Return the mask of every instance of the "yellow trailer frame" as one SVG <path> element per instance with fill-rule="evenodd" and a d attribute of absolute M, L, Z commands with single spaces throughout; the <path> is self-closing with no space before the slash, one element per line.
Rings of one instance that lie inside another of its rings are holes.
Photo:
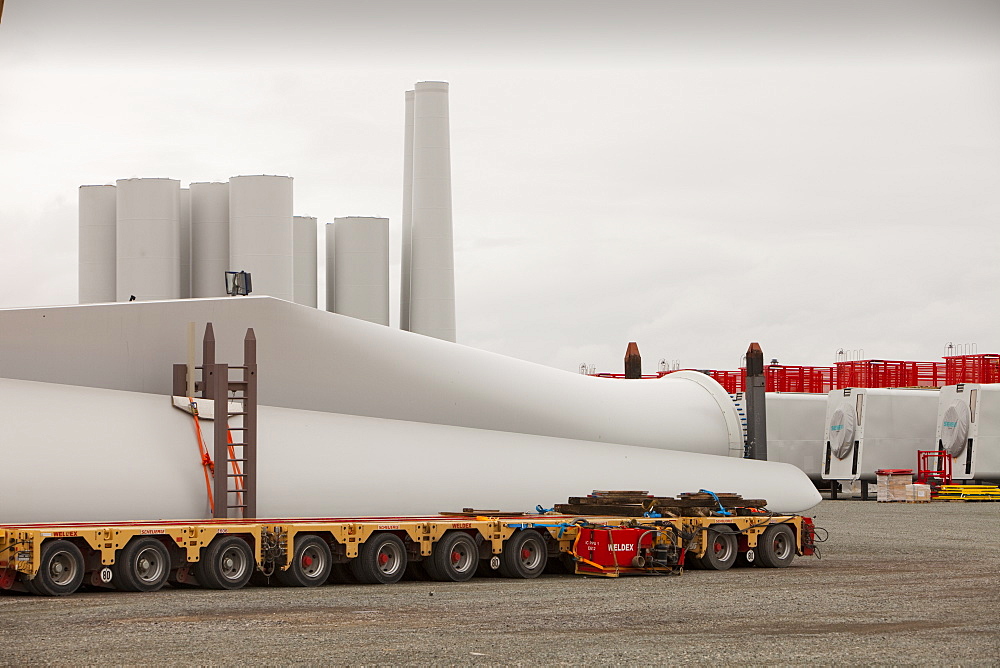
<path fill-rule="evenodd" d="M 488 516 L 471 513 L 415 517 L 320 518 L 35 524 L 0 525 L 0 590 L 12 589 L 50 595 L 70 594 L 83 583 L 135 591 L 153 591 L 168 582 L 222 589 L 240 588 L 254 576 L 300 586 L 322 585 L 346 564 L 360 582 L 389 583 L 401 579 L 407 563 L 422 562 L 434 580 L 464 580 L 485 566 L 511 577 L 537 577 L 552 558 L 559 558 L 578 573 L 605 576 L 628 574 L 681 572 L 685 563 L 720 569 L 729 568 L 733 544 L 738 557 L 753 560 L 763 537 L 780 534 L 785 560 L 775 566 L 787 565 L 793 555 L 813 554 L 812 520 L 796 515 L 755 514 L 742 516 L 639 518 L 553 514 Z M 612 553 L 620 548 L 613 539 L 624 530 L 641 531 L 635 555 L 626 563 L 600 564 L 586 557 L 579 543 L 585 530 L 602 542 L 606 533 Z M 671 558 L 649 559 L 656 546 Z M 727 553 L 717 560 L 720 544 Z M 790 529 L 771 529 L 782 524 Z"/>

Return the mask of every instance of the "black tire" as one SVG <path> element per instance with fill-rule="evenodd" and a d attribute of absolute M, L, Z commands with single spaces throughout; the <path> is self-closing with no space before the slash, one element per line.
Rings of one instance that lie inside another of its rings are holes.
<path fill-rule="evenodd" d="M 794 533 L 791 527 L 786 524 L 778 524 L 768 527 L 758 539 L 755 562 L 762 567 L 771 568 L 783 568 L 789 566 L 796 554 L 796 545 Z"/>
<path fill-rule="evenodd" d="M 706 570 L 726 570 L 732 567 L 737 559 L 739 543 L 738 538 L 729 526 L 723 525 L 712 525 L 706 530 L 705 535 L 706 546 L 704 555 L 698 559 L 700 566 Z"/>
<path fill-rule="evenodd" d="M 34 581 L 35 580 L 23 579 L 20 581 L 24 588 L 26 593 L 33 595 L 43 595 L 35 588 Z M 26 578 L 23 574 L 20 578 Z"/>
<path fill-rule="evenodd" d="M 332 557 L 329 545 L 320 536 L 310 535 L 300 535 L 295 538 L 295 548 L 292 563 L 284 570 L 275 571 L 275 578 L 284 586 L 307 587 L 313 587 L 325 584 L 330 574 L 332 563 Z"/>
<path fill-rule="evenodd" d="M 461 582 L 469 580 L 475 575 L 479 562 L 479 550 L 474 539 L 469 534 L 459 531 L 451 531 L 446 533 L 442 539 L 435 544 L 431 556 L 425 559 L 425 569 L 433 580 L 445 582 Z"/>
<path fill-rule="evenodd" d="M 39 595 L 50 596 L 62 596 L 74 593 L 82 584 L 85 574 L 85 563 L 81 550 L 72 542 L 65 540 L 45 541 L 41 548 L 39 569 L 34 579 L 25 583 L 28 590 Z"/>
<path fill-rule="evenodd" d="M 199 583 L 205 588 L 233 590 L 242 588 L 248 583 L 255 568 L 255 560 L 250 546 L 242 539 L 236 536 L 218 536 L 207 546 L 202 548 L 200 560 L 196 566 L 195 574 Z"/>
<path fill-rule="evenodd" d="M 367 584 L 391 584 L 399 581 L 405 573 L 407 564 L 407 555 L 404 543 L 399 537 L 391 533 L 378 533 L 373 535 L 359 547 L 358 556 L 350 562 L 350 570 L 360 583 Z"/>
<path fill-rule="evenodd" d="M 523 529 L 516 532 L 505 542 L 500 559 L 500 572 L 504 577 L 513 578 L 532 579 L 541 575 L 545 568 L 548 560 L 548 555 L 545 540 L 536 530 Z"/>
<path fill-rule="evenodd" d="M 164 544 L 153 537 L 136 537 L 129 541 L 124 548 L 118 551 L 112 570 L 112 583 L 119 591 L 136 592 L 149 592 L 159 590 L 167 581 L 171 571 L 170 555 Z"/>

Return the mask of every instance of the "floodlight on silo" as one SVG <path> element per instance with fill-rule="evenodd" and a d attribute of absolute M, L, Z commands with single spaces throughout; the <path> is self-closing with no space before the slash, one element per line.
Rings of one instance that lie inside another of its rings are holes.
<path fill-rule="evenodd" d="M 251 274 L 244 271 L 228 271 L 225 273 L 226 279 L 226 291 L 229 296 L 244 296 L 249 295 L 252 291 L 252 287 Z"/>

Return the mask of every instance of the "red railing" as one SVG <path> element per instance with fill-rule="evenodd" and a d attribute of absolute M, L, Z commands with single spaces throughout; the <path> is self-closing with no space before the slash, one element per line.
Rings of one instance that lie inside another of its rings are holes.
<path fill-rule="evenodd" d="M 960 383 L 1000 383 L 1000 355 L 994 354 L 974 354 L 976 355 L 945 356 L 945 384 L 950 385 Z"/>
<path fill-rule="evenodd" d="M 765 365 L 766 391 L 771 392 L 791 392 L 822 393 L 829 392 L 833 387 L 833 367 Z"/>
<path fill-rule="evenodd" d="M 765 365 L 766 392 L 792 392 L 823 393 L 848 387 L 867 388 L 906 387 L 939 387 L 963 382 L 1000 383 L 1000 354 L 977 354 L 945 357 L 943 362 L 926 362 L 870 359 L 838 362 L 832 367 L 773 365 Z M 702 369 L 683 369 L 703 373 L 715 379 L 729 393 L 745 392 L 746 388 L 745 367 L 734 370 Z M 677 370 L 642 375 L 644 379 L 660 378 Z M 606 378 L 624 378 L 624 374 L 599 373 L 591 375 Z"/>
<path fill-rule="evenodd" d="M 834 390 L 848 387 L 869 388 L 902 387 L 939 387 L 945 384 L 944 362 L 924 362 L 889 360 L 858 360 L 835 363 Z"/>

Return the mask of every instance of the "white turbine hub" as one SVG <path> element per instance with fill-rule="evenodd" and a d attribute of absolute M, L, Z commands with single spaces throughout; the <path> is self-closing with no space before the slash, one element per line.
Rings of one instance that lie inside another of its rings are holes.
<path fill-rule="evenodd" d="M 970 422 L 970 413 L 968 405 L 964 401 L 956 400 L 945 410 L 942 420 L 941 433 L 941 447 L 947 451 L 952 458 L 958 458 L 966 447 Z"/>
<path fill-rule="evenodd" d="M 830 425 L 830 438 L 832 453 L 839 459 L 843 460 L 849 455 L 854 445 L 854 438 L 856 426 L 856 415 L 853 406 L 845 404 L 837 408 L 832 415 Z"/>

